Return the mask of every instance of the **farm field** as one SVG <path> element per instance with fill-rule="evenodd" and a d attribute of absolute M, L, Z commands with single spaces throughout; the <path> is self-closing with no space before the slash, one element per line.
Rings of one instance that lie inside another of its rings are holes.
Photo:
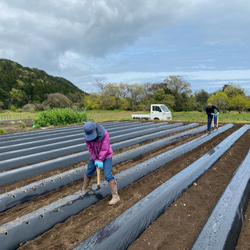
<path fill-rule="evenodd" d="M 70 181 L 65 185 L 38 195 L 32 199 L 26 197 L 20 204 L 10 205 L 0 213 L 0 240 L 12 245 L 12 232 L 21 232 L 28 235 L 36 227 L 42 227 L 42 220 L 46 221 L 47 212 L 34 226 L 31 215 L 41 208 L 49 208 L 65 199 L 72 214 L 51 226 L 31 239 L 19 242 L 18 249 L 74 249 L 108 224 L 127 211 L 179 173 L 201 159 L 204 155 L 208 155 L 208 163 L 213 160 L 213 152 L 227 146 L 227 144 L 221 144 L 236 132 L 243 128 L 246 124 L 222 124 L 220 128 L 208 136 L 204 127 L 205 123 L 186 123 L 170 122 L 169 126 L 165 123 L 126 121 L 119 122 L 104 122 L 103 124 L 110 134 L 111 144 L 114 151 L 114 155 L 112 172 L 117 179 L 121 201 L 114 206 L 109 206 L 110 190 L 106 191 L 102 173 L 102 189 L 85 195 L 80 193 L 84 168 L 88 161 L 88 154 L 85 158 L 71 164 L 69 159 L 75 155 L 83 155 L 86 149 L 76 147 L 77 142 L 81 145 L 80 135 L 83 131 L 83 126 L 73 126 L 64 129 L 60 128 L 43 131 L 35 131 L 24 133 L 20 137 L 13 135 L 0 135 L 0 154 L 6 158 L 0 160 L 0 208 L 4 207 L 1 201 L 5 196 L 11 197 L 11 201 L 18 199 L 18 192 L 28 193 L 27 186 L 33 188 L 34 193 L 38 191 L 34 183 L 46 183 L 45 179 L 55 176 L 68 175 L 76 168 L 78 180 Z M 198 179 L 193 181 L 179 196 L 175 198 L 161 215 L 154 221 L 126 248 L 131 249 L 190 249 L 193 245 L 224 191 L 234 176 L 238 168 L 247 156 L 250 148 L 250 131 L 247 129 Z M 164 159 L 162 164 L 158 167 L 126 185 L 120 185 L 125 176 L 118 175 L 125 171 L 147 163 L 146 165 L 157 165 L 160 157 Z M 248 205 L 243 216 L 244 222 L 235 245 L 231 249 L 250 249 L 250 208 Z M 88 206 L 75 213 L 70 208 L 69 197 L 74 195 L 81 198 L 81 205 L 95 197 L 94 201 Z M 171 158 L 175 151 L 183 146 L 205 139 L 203 143 L 178 156 Z M 31 174 L 34 168 L 44 169 L 41 165 L 51 162 L 51 166 L 56 165 L 51 161 L 61 158 L 61 167 L 52 168 Z M 132 155 L 138 148 L 149 145 L 148 151 L 134 156 Z M 57 212 L 48 212 L 49 217 L 51 213 L 55 217 L 61 213 L 69 213 L 62 207 L 57 207 Z M 145 138 L 128 145 L 124 142 L 141 137 Z M 127 152 L 130 158 L 126 160 L 118 158 Z M 90 180 L 94 190 L 96 183 L 96 175 Z M 249 183 L 245 199 L 249 202 Z M 164 145 L 155 146 L 160 141 L 167 141 Z M 14 174 L 20 170 L 25 177 L 21 179 L 20 174 Z M 41 159 L 39 155 L 44 151 L 45 156 Z M 48 154 L 49 147 L 55 154 Z M 20 153 L 15 162 L 15 154 Z M 21 225 L 19 229 L 15 229 L 15 225 Z M 52 132 L 47 138 L 45 133 Z M 14 247 L 3 249 L 16 249 Z M 38 133 L 43 133 L 40 138 Z M 190 132 L 200 128 L 196 132 Z M 24 171 L 30 167 L 30 171 Z M 137 231 L 133 227 L 132 232 Z M 50 136 L 54 138 L 49 141 Z M 227 125 L 227 129 L 223 130 Z"/>
<path fill-rule="evenodd" d="M 13 133 L 33 131 L 33 119 L 37 119 L 39 115 L 39 112 L 13 112 L 7 111 L 5 112 L 0 112 L 0 134 L 8 134 Z M 149 113 L 141 111 L 136 112 L 119 110 L 87 110 L 86 113 L 87 117 L 95 122 L 123 121 L 128 120 L 132 120 L 131 115 L 134 113 Z M 181 112 L 172 112 L 172 122 L 193 122 L 206 123 L 207 117 L 205 112 L 191 111 L 185 111 Z M 235 111 L 225 113 L 221 113 L 219 117 L 219 123 L 224 124 L 229 123 L 233 123 L 250 124 L 250 117 L 249 112 L 243 112 L 239 113 Z M 41 129 L 47 129 L 46 127 Z"/>

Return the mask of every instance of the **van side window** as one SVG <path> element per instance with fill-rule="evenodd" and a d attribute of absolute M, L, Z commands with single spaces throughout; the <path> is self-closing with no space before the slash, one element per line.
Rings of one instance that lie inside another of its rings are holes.
<path fill-rule="evenodd" d="M 153 106 L 153 111 L 155 111 L 162 112 L 159 106 Z"/>

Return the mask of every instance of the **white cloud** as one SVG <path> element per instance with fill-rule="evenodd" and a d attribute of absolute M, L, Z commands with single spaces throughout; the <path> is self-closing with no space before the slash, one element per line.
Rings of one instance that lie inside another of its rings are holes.
<path fill-rule="evenodd" d="M 230 82 L 234 82 L 237 84 L 242 84 L 242 87 L 249 91 L 250 89 L 250 70 L 227 70 L 223 71 L 197 71 L 187 72 L 183 71 L 165 72 L 126 72 L 114 74 L 95 75 L 95 78 L 103 81 L 107 83 L 117 83 L 121 82 L 126 83 L 137 83 L 141 84 L 146 82 L 157 83 L 164 82 L 162 81 L 172 75 L 178 75 L 183 77 L 187 81 L 191 84 L 192 89 L 195 90 L 203 89 L 207 91 L 211 90 L 211 92 L 216 91 L 222 88 L 224 84 L 228 84 Z M 206 85 L 203 84 L 206 82 Z"/>
<path fill-rule="evenodd" d="M 200 71 L 184 72 L 184 71 L 166 72 L 126 72 L 115 74 L 113 74 L 95 75 L 96 78 L 100 77 L 101 78 L 113 79 L 115 80 L 110 82 L 116 82 L 120 79 L 124 79 L 128 81 L 131 81 L 131 79 L 140 79 L 145 78 L 150 79 L 154 78 L 163 77 L 167 78 L 170 75 L 179 75 L 188 77 L 191 80 L 207 80 L 211 81 L 218 80 L 228 80 L 232 79 L 233 80 L 248 79 L 250 75 L 250 70 L 228 70 L 224 71 Z"/>

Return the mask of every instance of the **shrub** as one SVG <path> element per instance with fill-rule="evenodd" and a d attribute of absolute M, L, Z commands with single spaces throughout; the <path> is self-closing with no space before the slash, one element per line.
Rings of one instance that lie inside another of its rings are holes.
<path fill-rule="evenodd" d="M 30 112 L 39 111 L 43 111 L 44 109 L 42 104 L 38 104 L 37 103 L 33 104 L 27 104 L 23 106 L 22 111 Z"/>
<path fill-rule="evenodd" d="M 48 106 L 50 108 L 66 108 L 71 106 L 71 102 L 68 97 L 62 94 L 58 93 L 52 93 L 54 94 L 49 94 L 46 101 L 43 102 L 43 106 Z"/>
<path fill-rule="evenodd" d="M 13 105 L 11 105 L 10 109 L 13 113 L 14 112 L 16 111 L 16 107 Z"/>
<path fill-rule="evenodd" d="M 69 108 L 64 108 L 66 109 L 55 109 L 44 111 L 40 113 L 37 119 L 34 119 L 34 124 L 37 128 L 37 126 L 46 127 L 52 125 L 58 126 L 59 125 L 66 125 L 76 123 L 83 122 L 87 120 L 87 116 L 85 112 L 73 111 L 73 110 Z"/>
<path fill-rule="evenodd" d="M 41 104 L 35 104 L 35 111 L 43 111 L 44 109 L 43 105 Z"/>
<path fill-rule="evenodd" d="M 35 111 L 35 104 L 27 104 L 23 106 L 22 110 L 25 111 Z"/>
<path fill-rule="evenodd" d="M 4 129 L 0 129 L 0 134 L 4 134 L 5 132 L 5 130 Z"/>

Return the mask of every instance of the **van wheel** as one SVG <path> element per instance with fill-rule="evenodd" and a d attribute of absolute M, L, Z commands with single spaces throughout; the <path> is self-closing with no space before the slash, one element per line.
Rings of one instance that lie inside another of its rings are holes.
<path fill-rule="evenodd" d="M 161 120 L 158 118 L 154 118 L 154 120 Z"/>

